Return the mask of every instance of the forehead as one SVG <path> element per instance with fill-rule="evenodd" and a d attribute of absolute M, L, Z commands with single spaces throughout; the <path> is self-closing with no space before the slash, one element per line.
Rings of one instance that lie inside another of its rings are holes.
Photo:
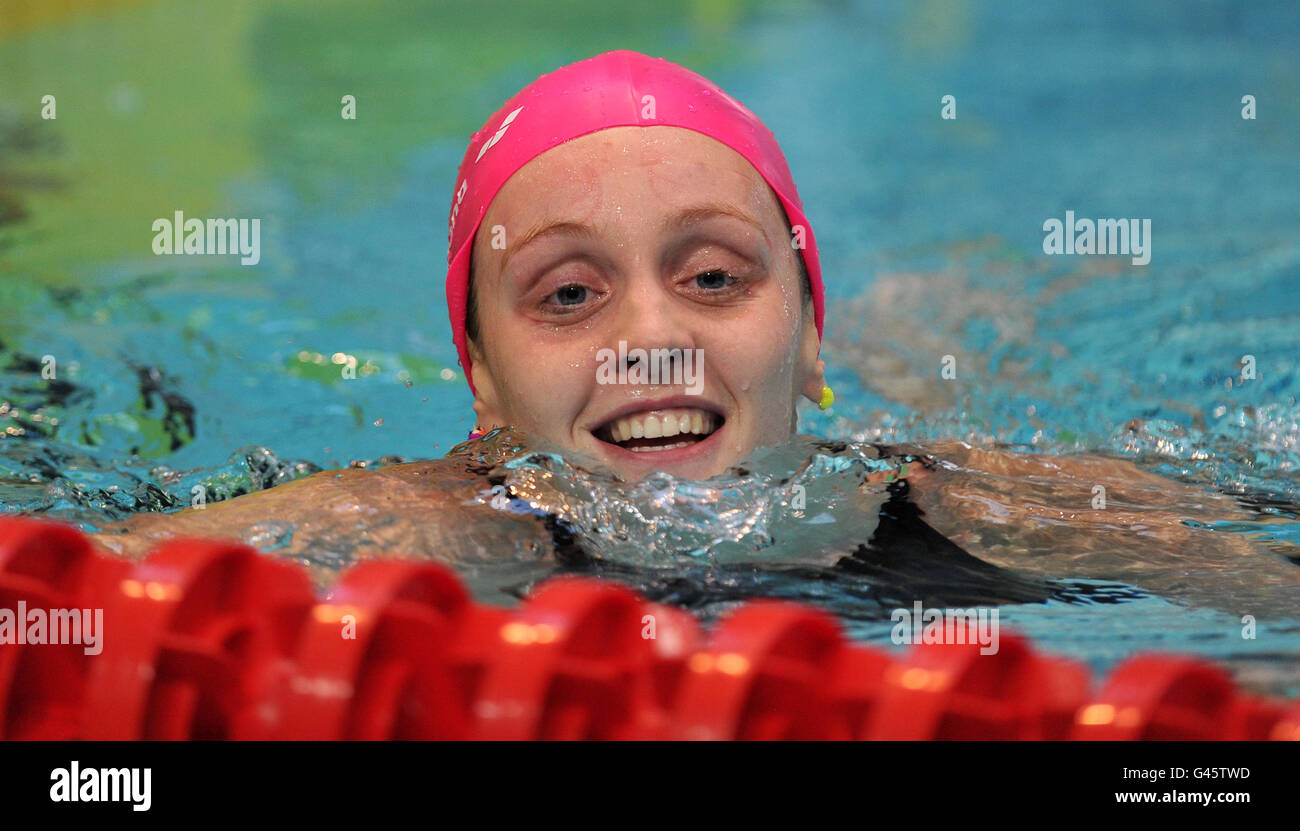
<path fill-rule="evenodd" d="M 534 158 L 513 175 L 494 198 L 484 218 L 483 226 L 532 224 L 549 220 L 597 223 L 601 212 L 629 213 L 645 219 L 669 215 L 697 203 L 723 203 L 737 206 L 764 227 L 779 227 L 785 222 L 776 195 L 748 161 L 727 145 L 695 131 L 670 126 L 624 127 L 605 129 L 561 144 Z"/>

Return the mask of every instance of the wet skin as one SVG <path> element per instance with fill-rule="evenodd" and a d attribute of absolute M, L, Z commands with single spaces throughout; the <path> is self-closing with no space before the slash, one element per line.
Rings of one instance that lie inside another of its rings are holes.
<path fill-rule="evenodd" d="M 915 463 L 871 476 L 863 488 L 877 490 L 901 473 L 927 524 L 975 557 L 1022 574 L 1123 581 L 1172 598 L 1243 614 L 1267 615 L 1292 613 L 1295 591 L 1300 588 L 1300 569 L 1283 557 L 1262 552 L 1240 535 L 1208 531 L 1185 524 L 1258 519 L 1230 497 L 1147 473 L 1126 461 L 1090 456 L 1049 456 L 973 448 L 959 441 L 893 448 L 897 452 L 924 455 L 935 463 L 928 467 Z M 524 552 L 545 555 L 556 550 L 556 537 L 544 518 L 494 510 L 482 496 L 493 486 L 482 466 L 465 458 L 450 457 L 367 470 L 326 471 L 268 490 L 171 514 L 139 514 L 94 536 L 97 542 L 111 551 L 137 558 L 165 539 L 180 537 L 227 538 L 259 545 L 291 526 L 292 539 L 274 548 L 274 555 L 322 560 L 321 552 L 339 552 L 338 567 L 368 557 L 413 557 L 455 564 L 484 561 Z M 1092 509 L 1094 483 L 1106 482 L 1107 509 Z M 865 541 L 844 539 L 846 554 Z"/>
<path fill-rule="evenodd" d="M 760 446 L 779 444 L 795 433 L 797 399 L 820 400 L 824 377 L 811 299 L 805 295 L 788 223 L 775 194 L 753 167 L 733 149 L 696 132 L 674 127 L 619 127 L 580 137 L 541 154 L 517 171 L 494 198 L 475 237 L 473 275 L 480 338 L 469 343 L 479 425 L 508 425 L 573 453 L 591 458 L 630 481 L 657 470 L 699 480 L 720 473 Z M 722 425 L 702 439 L 669 449 L 627 446 L 610 440 L 609 429 L 620 417 L 659 412 L 691 407 L 717 417 Z M 620 354 L 632 349 L 679 350 L 699 357 L 702 385 L 606 383 L 598 371 L 602 350 Z"/>

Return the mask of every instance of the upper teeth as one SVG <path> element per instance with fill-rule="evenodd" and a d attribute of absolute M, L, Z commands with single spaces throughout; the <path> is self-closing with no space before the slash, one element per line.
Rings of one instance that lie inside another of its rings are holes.
<path fill-rule="evenodd" d="M 616 420 L 608 428 L 614 442 L 621 442 L 635 438 L 657 438 L 685 434 L 710 435 L 718 426 L 718 417 L 714 413 L 692 408 L 674 408 L 633 414 Z"/>

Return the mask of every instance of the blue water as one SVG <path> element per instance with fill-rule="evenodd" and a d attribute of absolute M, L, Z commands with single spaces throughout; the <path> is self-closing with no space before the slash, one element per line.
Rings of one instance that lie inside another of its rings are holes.
<path fill-rule="evenodd" d="M 45 513 L 93 528 L 136 511 L 184 506 L 195 482 L 226 496 L 271 486 L 317 469 L 442 455 L 472 427 L 471 398 L 457 365 L 442 298 L 447 205 L 466 138 L 508 95 L 544 71 L 607 48 L 628 47 L 676 59 L 708 75 L 765 119 L 783 144 L 818 239 L 829 297 L 825 357 L 838 402 L 832 412 L 802 411 L 801 431 L 870 442 L 954 439 L 1043 453 L 1111 454 L 1185 483 L 1253 499 L 1255 520 L 1210 527 L 1254 541 L 1263 557 L 1296 556 L 1300 478 L 1300 238 L 1300 66 L 1300 7 L 1290 2 L 973 4 L 964 2 L 767 4 L 673 8 L 655 25 L 577 6 L 523 19 L 532 33 L 469 46 L 488 24 L 459 11 L 276 2 L 233 5 L 229 25 L 213 29 L 234 45 L 227 80 L 177 115 L 209 83 L 202 67 L 150 58 L 149 38 L 190 38 L 175 4 L 115 8 L 94 19 L 54 19 L 0 38 L 0 197 L 22 208 L 0 224 L 0 403 L 0 511 Z M 1004 606 L 1002 621 L 1101 670 L 1134 650 L 1183 650 L 1224 660 L 1264 689 L 1299 695 L 1300 616 L 1262 620 L 1255 641 L 1240 638 L 1240 614 L 1146 594 L 1121 604 L 1030 603 Z M 186 205 L 194 215 L 263 217 L 261 264 L 151 255 L 149 221 Z M 1122 257 L 1045 257 L 1042 223 L 1069 210 L 1081 217 L 1149 217 L 1153 230 L 1151 264 L 1138 268 Z M 59 120 L 39 125 L 30 106 L 52 77 L 86 78 L 62 100 Z M 140 130 L 133 118 L 169 131 L 145 156 L 117 157 L 112 131 Z M 74 197 L 102 185 L 110 171 L 141 198 L 86 207 Z M 342 88 L 360 90 L 359 122 L 341 123 L 335 104 Z M 38 375 L 42 356 L 54 355 L 68 389 L 53 387 Z M 888 627 L 843 615 L 855 635 L 881 642 Z M 332 354 L 354 355 L 363 369 L 354 381 L 339 380 Z M 196 151 L 177 133 L 239 148 L 231 156 Z M 125 212 L 137 243 L 103 231 Z M 958 379 L 939 377 L 942 355 L 956 356 Z M 956 96 L 957 119 L 940 119 L 941 97 Z M 1257 119 L 1240 117 L 1245 94 L 1256 96 Z M 1254 356 L 1256 378 L 1242 377 L 1244 355 Z"/>

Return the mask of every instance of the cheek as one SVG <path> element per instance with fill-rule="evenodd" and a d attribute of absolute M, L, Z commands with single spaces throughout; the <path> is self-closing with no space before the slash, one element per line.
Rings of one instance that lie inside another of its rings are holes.
<path fill-rule="evenodd" d="M 764 315 L 748 319 L 744 325 L 715 333 L 706 346 L 706 366 L 712 364 L 715 371 L 723 375 L 726 385 L 735 395 L 764 396 L 775 390 L 783 399 L 789 397 L 790 381 L 794 371 L 796 356 L 794 340 L 795 326 L 779 309 Z M 783 406 L 786 402 L 782 400 L 765 403 Z M 708 360 L 711 351 L 714 360 Z"/>
<path fill-rule="evenodd" d="M 504 416 L 520 429 L 554 436 L 567 429 L 587 399 L 594 374 L 584 348 L 577 348 L 572 344 L 541 344 L 536 337 L 515 336 L 500 339 L 500 349 L 492 357 L 495 377 L 503 379 L 498 388 L 505 410 Z"/>

